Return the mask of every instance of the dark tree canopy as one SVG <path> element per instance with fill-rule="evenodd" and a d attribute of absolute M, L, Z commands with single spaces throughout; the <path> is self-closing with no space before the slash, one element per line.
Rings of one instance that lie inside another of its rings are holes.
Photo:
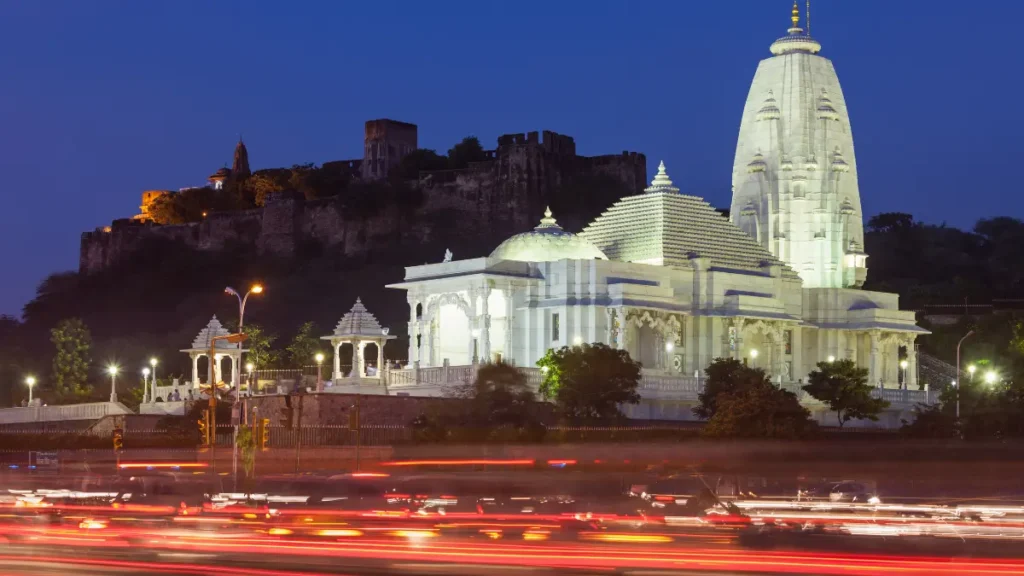
<path fill-rule="evenodd" d="M 639 403 L 640 397 L 637 390 L 640 379 L 640 364 L 632 359 L 626 351 L 596 343 L 551 350 L 536 363 L 545 374 L 540 393 L 545 397 L 553 400 L 560 414 L 569 421 L 614 420 L 623 417 L 618 405 Z"/>
<path fill-rule="evenodd" d="M 732 358 L 716 358 L 705 370 L 706 379 L 703 391 L 698 396 L 698 405 L 692 410 L 699 418 L 707 420 L 713 417 L 717 411 L 720 398 L 752 385 L 760 383 L 767 378 L 763 370 L 751 368 L 742 362 Z"/>
<path fill-rule="evenodd" d="M 487 156 L 478 138 L 474 136 L 468 136 L 448 151 L 448 163 L 450 169 L 462 169 L 467 167 L 470 163 L 483 161 L 487 160 Z"/>
<path fill-rule="evenodd" d="M 748 438 L 793 439 L 806 438 L 816 430 L 816 424 L 809 418 L 810 414 L 800 403 L 793 393 L 779 389 L 765 376 L 717 397 L 717 408 L 702 432 L 703 436 L 711 438 Z"/>
<path fill-rule="evenodd" d="M 417 149 L 407 155 L 400 161 L 399 166 L 395 173 L 400 178 L 404 180 L 415 180 L 419 178 L 420 172 L 444 170 L 449 167 L 448 157 L 439 155 L 434 150 L 426 149 Z"/>
<path fill-rule="evenodd" d="M 845 359 L 838 359 L 831 362 L 819 362 L 816 370 L 807 375 L 809 383 L 802 388 L 812 397 L 826 404 L 836 414 L 840 428 L 851 419 L 864 419 L 877 421 L 880 413 L 889 406 L 889 402 L 871 397 L 872 387 L 867 384 L 868 370 L 857 366 L 853 360 Z"/>

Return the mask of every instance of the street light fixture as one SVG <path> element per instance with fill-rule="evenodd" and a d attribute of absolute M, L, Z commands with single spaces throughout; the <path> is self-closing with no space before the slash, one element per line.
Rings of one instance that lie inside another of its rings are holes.
<path fill-rule="evenodd" d="M 973 377 L 977 369 L 975 365 L 972 364 L 968 365 L 967 370 L 970 376 L 970 380 L 973 382 Z"/>
<path fill-rule="evenodd" d="M 33 388 L 36 383 L 36 379 L 32 376 L 28 376 L 25 380 L 26 385 L 28 386 L 29 391 L 28 404 L 31 405 L 33 401 Z"/>
<path fill-rule="evenodd" d="M 959 423 L 960 416 L 960 389 L 959 382 L 961 374 L 960 361 L 960 352 L 962 343 L 969 337 L 975 333 L 971 330 L 961 338 L 957 345 L 956 364 L 956 369 L 957 379 L 953 381 L 957 389 L 956 418 Z"/>
<path fill-rule="evenodd" d="M 323 392 L 322 367 L 323 362 L 325 358 L 324 354 L 318 352 L 315 356 L 315 360 L 317 364 L 317 392 L 319 393 Z"/>
<path fill-rule="evenodd" d="M 907 360 L 905 359 L 900 361 L 899 365 L 902 370 L 902 387 L 905 388 L 907 387 L 907 376 L 906 372 L 909 364 Z"/>
<path fill-rule="evenodd" d="M 836 360 L 836 357 L 833 355 L 829 355 L 827 358 L 827 362 L 832 363 Z"/>
<path fill-rule="evenodd" d="M 985 375 L 985 382 L 988 384 L 994 384 L 998 377 L 995 372 L 990 370 Z"/>
<path fill-rule="evenodd" d="M 108 365 L 107 371 L 111 378 L 111 387 L 110 402 L 117 402 L 116 387 L 116 377 L 119 370 L 118 366 L 114 364 Z"/>

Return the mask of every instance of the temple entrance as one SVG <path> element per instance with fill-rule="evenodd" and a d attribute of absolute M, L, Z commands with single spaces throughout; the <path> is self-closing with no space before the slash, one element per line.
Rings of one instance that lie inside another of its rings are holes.
<path fill-rule="evenodd" d="M 437 324 L 436 328 L 438 345 L 436 352 L 436 358 L 431 359 L 433 365 L 439 365 L 447 358 L 452 365 L 467 365 L 472 363 L 470 346 L 471 330 L 469 319 L 460 307 L 454 304 L 441 304 L 438 309 L 436 318 Z"/>

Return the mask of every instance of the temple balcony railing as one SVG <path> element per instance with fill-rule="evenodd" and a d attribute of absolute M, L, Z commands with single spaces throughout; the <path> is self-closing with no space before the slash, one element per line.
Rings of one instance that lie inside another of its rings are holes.
<path fill-rule="evenodd" d="M 77 420 L 98 420 L 106 416 L 134 414 L 133 412 L 119 402 L 97 402 L 80 404 L 45 406 L 37 405 L 4 409 L 0 409 L 0 424 L 12 424 Z"/>
<path fill-rule="evenodd" d="M 412 367 L 385 371 L 385 379 L 390 390 L 414 394 L 417 387 L 451 387 L 471 383 L 475 378 L 478 365 L 452 366 L 445 363 L 441 366 L 420 368 Z M 696 402 L 704 387 L 704 378 L 676 375 L 654 370 L 644 369 L 638 388 L 642 398 Z M 872 389 L 872 397 L 885 399 L 895 408 L 909 408 L 919 404 L 932 404 L 937 401 L 938 393 L 932 391 L 899 389 L 895 383 L 888 387 Z M 780 382 L 779 387 L 795 394 L 801 402 L 812 404 L 818 403 L 802 389 L 803 382 Z M 526 374 L 528 383 L 533 390 L 538 391 L 544 375 L 537 367 L 519 368 Z"/>

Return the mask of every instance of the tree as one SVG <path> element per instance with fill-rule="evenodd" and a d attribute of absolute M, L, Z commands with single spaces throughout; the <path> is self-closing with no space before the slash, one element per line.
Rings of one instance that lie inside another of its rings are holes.
<path fill-rule="evenodd" d="M 254 483 L 254 476 L 256 445 L 256 440 L 251 426 L 239 426 L 236 443 L 241 456 L 244 474 L 243 485 L 243 489 L 246 494 L 251 493 Z"/>
<path fill-rule="evenodd" d="M 622 418 L 618 405 L 639 403 L 640 397 L 637 392 L 641 371 L 641 365 L 632 359 L 626 351 L 612 348 L 604 344 L 596 343 L 550 350 L 537 363 L 545 375 L 539 391 L 545 398 L 552 399 L 561 415 L 570 421 L 601 420 Z"/>
<path fill-rule="evenodd" d="M 244 346 L 249 350 L 247 353 L 248 362 L 250 362 L 258 369 L 267 369 L 275 367 L 279 363 L 280 355 L 279 351 L 272 349 L 273 342 L 277 340 L 277 336 L 266 332 L 259 324 L 253 323 L 245 325 L 244 329 L 247 339 Z"/>
<path fill-rule="evenodd" d="M 703 391 L 698 396 L 699 405 L 692 409 L 694 414 L 702 419 L 709 420 L 715 415 L 720 397 L 739 391 L 748 386 L 759 383 L 766 378 L 764 370 L 754 369 L 749 367 L 739 360 L 731 358 L 716 358 L 705 370 L 706 379 Z"/>
<path fill-rule="evenodd" d="M 398 168 L 395 172 L 396 177 L 406 180 L 417 180 L 421 171 L 434 171 L 448 169 L 448 158 L 437 154 L 434 150 L 426 149 L 417 149 L 406 155 L 400 162 Z"/>
<path fill-rule="evenodd" d="M 315 334 L 315 323 L 310 321 L 303 324 L 289 345 L 286 349 L 288 356 L 290 365 L 294 368 L 300 368 L 309 365 L 315 361 L 315 355 L 322 350 L 321 340 Z"/>
<path fill-rule="evenodd" d="M 473 136 L 468 136 L 448 151 L 448 160 L 449 168 L 454 169 L 462 169 L 468 167 L 469 163 L 483 161 L 487 160 L 487 156 L 477 137 Z"/>
<path fill-rule="evenodd" d="M 762 378 L 729 392 L 721 393 L 716 400 L 716 410 L 700 434 L 710 438 L 753 438 L 794 439 L 805 438 L 816 429 L 816 425 L 810 418 L 810 414 L 799 402 L 795 394 L 781 389 L 771 383 L 761 370 L 754 370 L 762 373 Z"/>
<path fill-rule="evenodd" d="M 52 365 L 54 386 L 57 396 L 63 400 L 69 400 L 89 395 L 90 390 L 88 384 L 89 370 L 91 362 L 90 354 L 91 338 L 89 330 L 80 318 L 70 318 L 62 321 L 51 330 L 51 341 L 56 350 Z"/>
<path fill-rule="evenodd" d="M 481 365 L 478 369 L 475 380 L 458 391 L 456 395 L 470 402 L 469 414 L 476 421 L 472 424 L 490 427 L 499 427 L 506 426 L 521 428 L 531 423 L 531 404 L 535 401 L 534 394 L 528 387 L 526 375 L 515 366 L 500 361 Z"/>
<path fill-rule="evenodd" d="M 273 173 L 258 172 L 249 177 L 244 184 L 242 193 L 246 197 L 256 206 L 261 207 L 265 204 L 267 196 L 273 193 L 285 190 L 285 185 L 279 181 L 282 179 Z"/>
<path fill-rule="evenodd" d="M 818 369 L 808 375 L 809 383 L 802 388 L 814 398 L 828 405 L 830 410 L 836 412 L 840 428 L 850 419 L 865 419 L 877 421 L 879 413 L 889 406 L 889 402 L 872 397 L 872 387 L 867 384 L 868 370 L 857 367 L 854 361 L 847 359 L 840 359 L 832 362 L 821 362 L 817 364 Z"/>

